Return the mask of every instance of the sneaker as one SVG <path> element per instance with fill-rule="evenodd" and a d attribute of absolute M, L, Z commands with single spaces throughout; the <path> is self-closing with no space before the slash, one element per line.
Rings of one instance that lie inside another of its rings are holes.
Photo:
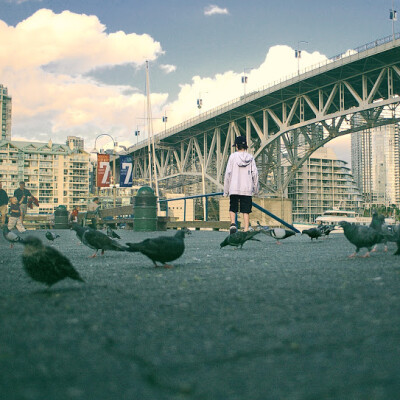
<path fill-rule="evenodd" d="M 237 228 L 235 224 L 231 224 L 230 229 L 230 234 L 233 234 L 237 232 Z"/>

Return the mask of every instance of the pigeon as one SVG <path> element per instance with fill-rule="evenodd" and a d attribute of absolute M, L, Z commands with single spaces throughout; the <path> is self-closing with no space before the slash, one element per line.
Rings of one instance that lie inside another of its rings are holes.
<path fill-rule="evenodd" d="M 183 227 L 182 229 L 185 233 L 187 235 L 191 235 L 192 233 L 190 229 L 186 227 Z"/>
<path fill-rule="evenodd" d="M 114 238 L 121 239 L 121 237 L 109 226 L 107 226 L 107 236 L 111 237 L 109 238 Z"/>
<path fill-rule="evenodd" d="M 55 239 L 60 237 L 59 235 L 49 231 L 47 231 L 45 235 L 45 236 L 49 241 L 54 242 Z"/>
<path fill-rule="evenodd" d="M 68 277 L 77 281 L 84 282 L 69 260 L 57 250 L 52 247 L 43 245 L 40 239 L 34 236 L 28 236 L 20 242 L 25 246 L 22 257 L 23 267 L 26 272 L 33 280 L 44 283 L 49 287 L 62 280 Z"/>
<path fill-rule="evenodd" d="M 162 236 L 152 239 L 147 239 L 139 243 L 126 243 L 129 252 L 140 252 L 152 260 L 155 267 L 158 267 L 157 261 L 161 263 L 166 268 L 171 268 L 172 266 L 165 263 L 176 260 L 184 253 L 185 247 L 184 242 L 185 230 L 180 230 L 173 236 Z"/>
<path fill-rule="evenodd" d="M 244 232 L 240 231 L 229 235 L 225 238 L 223 242 L 220 243 L 220 248 L 222 248 L 228 245 L 233 246 L 237 248 L 239 247 L 242 248 L 244 243 L 249 240 L 260 241 L 257 239 L 253 237 L 261 232 L 258 230 L 252 230 L 254 231 L 250 231 Z"/>
<path fill-rule="evenodd" d="M 16 233 L 9 230 L 7 225 L 4 225 L 3 228 L 3 236 L 9 243 L 10 241 L 10 248 L 13 248 L 14 244 L 22 241 L 21 237 L 17 234 Z"/>
<path fill-rule="evenodd" d="M 395 235 L 394 236 L 396 239 L 397 249 L 395 253 L 393 254 L 396 255 L 400 255 L 400 225 L 398 225 L 396 231 Z"/>
<path fill-rule="evenodd" d="M 369 226 L 377 231 L 377 232 L 382 234 L 382 238 L 381 242 L 384 243 L 384 251 L 387 252 L 388 248 L 387 246 L 388 236 L 390 236 L 387 225 L 385 223 L 385 219 L 384 215 L 380 214 L 378 214 L 375 210 L 372 215 L 372 219 L 370 224 Z M 371 251 L 376 253 L 378 244 L 376 244 Z"/>
<path fill-rule="evenodd" d="M 316 239 L 318 239 L 318 237 L 322 236 L 322 232 L 317 228 L 311 228 L 302 231 L 302 235 L 304 234 L 308 235 L 311 239 L 311 240 Z"/>
<path fill-rule="evenodd" d="M 90 257 L 93 258 L 97 256 L 97 252 L 101 249 L 101 255 L 104 255 L 105 250 L 122 251 L 126 251 L 128 248 L 122 245 L 116 241 L 110 238 L 105 234 L 99 231 L 92 229 L 87 229 L 82 236 L 82 243 L 88 247 L 96 250 L 96 252 Z"/>
<path fill-rule="evenodd" d="M 71 227 L 71 229 L 75 231 L 76 233 L 76 235 L 80 242 L 82 242 L 83 235 L 85 231 L 89 230 L 93 230 L 93 229 L 87 226 L 84 227 L 80 225 L 77 223 L 73 223 Z"/>
<path fill-rule="evenodd" d="M 260 231 L 265 234 L 270 236 L 276 240 L 276 244 L 283 244 L 279 241 L 285 239 L 291 236 L 295 235 L 295 232 L 291 230 L 287 230 L 283 228 L 273 228 L 263 227 L 258 223 L 259 227 L 262 228 Z"/>
<path fill-rule="evenodd" d="M 374 245 L 382 241 L 382 234 L 376 231 L 374 228 L 367 226 L 352 224 L 346 221 L 342 221 L 338 223 L 344 229 L 344 234 L 347 239 L 351 243 L 356 246 L 356 251 L 348 257 L 352 258 L 355 257 L 361 248 L 367 248 L 367 253 L 363 257 L 370 257 L 370 252 Z"/>
<path fill-rule="evenodd" d="M 329 235 L 335 228 L 335 226 L 333 225 L 322 225 L 317 228 L 318 229 L 321 231 L 322 235 L 329 236 Z"/>

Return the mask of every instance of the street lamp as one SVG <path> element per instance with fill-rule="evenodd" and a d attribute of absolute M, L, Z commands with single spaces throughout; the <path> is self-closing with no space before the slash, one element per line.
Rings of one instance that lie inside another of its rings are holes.
<path fill-rule="evenodd" d="M 104 133 L 96 136 L 94 147 L 91 153 L 96 153 L 97 155 L 97 149 L 96 147 L 98 138 L 102 137 L 103 136 L 107 136 L 112 140 L 113 144 L 113 148 L 112 153 L 114 157 L 113 158 L 113 172 L 112 176 L 113 180 L 113 203 L 114 209 L 116 206 L 116 156 L 115 149 L 117 145 L 117 143 L 112 136 L 108 134 Z M 96 169 L 96 187 L 97 185 L 97 167 Z"/>
<path fill-rule="evenodd" d="M 246 85 L 248 81 L 248 76 L 246 75 L 246 71 L 251 71 L 252 68 L 244 68 L 242 78 L 241 76 L 241 81 L 243 85 L 244 89 L 244 97 L 246 94 Z"/>
<path fill-rule="evenodd" d="M 308 42 L 302 40 L 297 42 L 297 49 L 295 49 L 295 58 L 297 58 L 298 62 L 298 76 L 300 73 L 300 61 L 301 55 L 300 44 L 303 43 L 308 44 Z"/>
<path fill-rule="evenodd" d="M 392 22 L 392 32 L 393 42 L 395 39 L 394 22 L 397 21 L 397 12 L 394 8 L 394 0 L 392 0 L 392 9 L 390 11 L 389 17 Z"/>

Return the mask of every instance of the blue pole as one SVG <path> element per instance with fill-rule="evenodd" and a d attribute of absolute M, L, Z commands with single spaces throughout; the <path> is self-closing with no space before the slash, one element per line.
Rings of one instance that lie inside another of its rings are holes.
<path fill-rule="evenodd" d="M 186 199 L 184 199 L 184 221 L 186 221 Z"/>
<path fill-rule="evenodd" d="M 208 198 L 206 195 L 205 200 L 205 221 L 209 220 L 208 219 Z"/>
<path fill-rule="evenodd" d="M 297 233 L 300 233 L 300 231 L 296 228 L 283 220 L 265 209 L 257 204 L 253 202 L 252 205 L 259 210 L 276 220 L 285 226 Z"/>

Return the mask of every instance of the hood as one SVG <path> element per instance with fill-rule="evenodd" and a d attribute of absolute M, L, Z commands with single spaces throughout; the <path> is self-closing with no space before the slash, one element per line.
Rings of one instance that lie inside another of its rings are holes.
<path fill-rule="evenodd" d="M 241 167 L 245 167 L 249 165 L 252 162 L 253 158 L 249 153 L 245 152 L 237 152 L 236 161 L 238 166 Z"/>

